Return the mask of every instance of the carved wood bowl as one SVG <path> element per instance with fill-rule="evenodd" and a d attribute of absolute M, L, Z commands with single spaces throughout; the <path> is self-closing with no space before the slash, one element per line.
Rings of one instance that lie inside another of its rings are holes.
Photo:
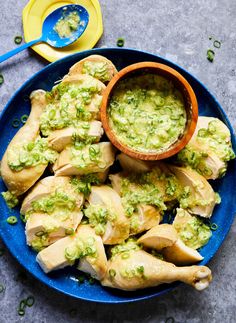
<path fill-rule="evenodd" d="M 112 144 L 121 151 L 130 156 L 137 159 L 148 160 L 158 160 L 170 157 L 177 153 L 184 148 L 191 138 L 196 127 L 198 116 L 198 103 L 194 92 L 191 86 L 183 76 L 175 70 L 166 65 L 152 62 L 143 62 L 139 63 L 133 64 L 119 71 L 112 79 L 109 83 L 104 93 L 101 108 L 101 120 L 105 131 Z M 109 103 L 114 90 L 120 81 L 131 76 L 133 76 L 146 73 L 155 73 L 172 81 L 174 85 L 182 94 L 184 101 L 187 118 L 187 120 L 184 131 L 175 142 L 163 150 L 153 151 L 149 153 L 136 150 L 126 145 L 118 139 L 116 135 L 110 126 L 108 111 Z"/>

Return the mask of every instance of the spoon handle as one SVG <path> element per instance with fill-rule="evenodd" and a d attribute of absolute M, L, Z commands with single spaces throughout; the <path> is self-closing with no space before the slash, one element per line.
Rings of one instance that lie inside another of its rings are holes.
<path fill-rule="evenodd" d="M 40 38 L 35 40 L 34 40 L 24 44 L 19 47 L 16 48 L 0 56 L 0 63 L 15 55 L 20 52 L 29 47 L 37 43 L 42 41 L 42 38 Z"/>

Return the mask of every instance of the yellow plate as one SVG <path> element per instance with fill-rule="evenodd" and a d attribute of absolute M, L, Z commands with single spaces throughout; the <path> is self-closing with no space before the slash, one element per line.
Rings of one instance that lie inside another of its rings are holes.
<path fill-rule="evenodd" d="M 28 42 L 38 38 L 41 36 L 42 26 L 43 22 L 47 15 L 59 7 L 70 4 L 78 4 L 86 8 L 89 14 L 89 23 L 83 35 L 74 43 L 64 48 L 60 49 L 54 48 L 44 43 L 39 44 L 32 47 L 37 53 L 49 61 L 52 62 L 71 54 L 81 51 L 93 48 L 103 33 L 103 27 L 101 10 L 100 5 L 98 0 L 68 0 L 64 1 L 56 0 L 30 0 L 23 11 L 23 25 L 25 41 Z"/>

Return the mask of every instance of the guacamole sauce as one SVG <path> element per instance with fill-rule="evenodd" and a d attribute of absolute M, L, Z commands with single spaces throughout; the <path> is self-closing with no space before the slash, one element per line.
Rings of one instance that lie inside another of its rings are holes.
<path fill-rule="evenodd" d="M 179 90 L 177 90 L 172 82 L 161 76 L 153 74 L 144 74 L 146 75 L 133 76 L 121 81 L 114 91 L 109 104 L 108 110 L 110 126 L 120 142 L 135 150 L 143 152 L 155 152 L 164 150 L 176 141 L 183 134 L 186 123 L 186 114 L 183 97 Z"/>

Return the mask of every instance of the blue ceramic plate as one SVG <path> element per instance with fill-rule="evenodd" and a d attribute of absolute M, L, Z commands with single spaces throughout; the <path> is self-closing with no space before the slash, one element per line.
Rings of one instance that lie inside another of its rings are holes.
<path fill-rule="evenodd" d="M 49 65 L 31 78 L 19 89 L 9 102 L 2 113 L 0 121 L 1 136 L 0 137 L 0 155 L 3 156 L 9 142 L 18 130 L 12 127 L 12 122 L 14 118 L 19 118 L 24 114 L 29 114 L 30 110 L 29 94 L 34 90 L 41 88 L 45 90 L 50 90 L 56 81 L 60 80 L 68 71 L 73 64 L 89 55 L 94 54 L 104 55 L 114 63 L 119 70 L 131 64 L 143 61 L 152 61 L 166 64 L 180 72 L 189 82 L 192 86 L 194 90 L 198 100 L 200 115 L 218 117 L 230 128 L 234 150 L 236 150 L 235 138 L 232 127 L 224 112 L 217 101 L 201 83 L 185 70 L 178 66 L 164 59 L 148 53 L 134 50 L 114 48 L 116 49 L 96 49 L 82 52 L 65 58 Z M 90 286 L 87 281 L 83 284 L 79 285 L 75 278 L 76 270 L 72 268 L 69 268 L 46 275 L 40 268 L 35 260 L 36 254 L 26 245 L 24 229 L 24 225 L 19 218 L 19 210 L 9 210 L 1 196 L 0 201 L 0 234 L 6 245 L 17 260 L 23 266 L 38 279 L 49 286 L 65 294 L 78 298 L 91 301 L 110 303 L 117 303 L 135 301 L 160 295 L 172 289 L 176 284 L 166 285 L 135 292 L 124 292 L 101 287 L 99 283 Z M 202 248 L 201 253 L 205 258 L 200 264 L 206 264 L 213 257 L 225 238 L 233 221 L 236 210 L 236 195 L 234 194 L 236 178 L 236 161 L 231 161 L 226 176 L 222 179 L 216 181 L 212 184 L 215 190 L 219 192 L 222 198 L 222 203 L 215 208 L 212 219 L 218 226 L 208 244 Z M 13 226 L 7 224 L 6 220 L 9 215 L 13 215 L 17 216 L 19 220 L 17 225 Z M 0 179 L 0 191 L 5 191 L 6 188 Z"/>

